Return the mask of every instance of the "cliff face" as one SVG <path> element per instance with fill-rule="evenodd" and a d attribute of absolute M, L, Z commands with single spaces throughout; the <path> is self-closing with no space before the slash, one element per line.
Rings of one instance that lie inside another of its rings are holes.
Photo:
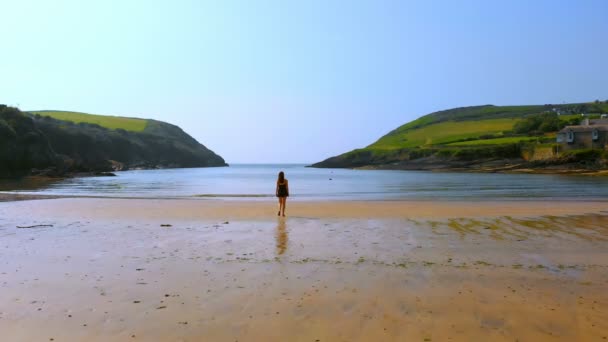
<path fill-rule="evenodd" d="M 198 167 L 227 166 L 224 160 L 191 137 L 176 126 L 159 121 L 149 120 L 144 130 L 140 132 L 105 128 L 96 124 L 59 120 L 46 116 L 23 113 L 14 108 L 4 106 L 0 108 L 0 177 L 9 177 L 29 174 L 32 169 L 52 169 L 51 174 L 63 174 L 67 172 L 93 172 L 117 170 L 124 170 L 132 168 Z"/>

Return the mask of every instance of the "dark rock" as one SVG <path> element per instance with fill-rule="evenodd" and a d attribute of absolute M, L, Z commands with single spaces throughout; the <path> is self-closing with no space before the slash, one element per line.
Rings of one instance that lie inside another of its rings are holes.
<path fill-rule="evenodd" d="M 114 177 L 117 175 L 111 172 L 97 172 L 93 174 L 96 176 L 109 176 Z"/>
<path fill-rule="evenodd" d="M 57 178 L 66 176 L 62 169 L 61 171 L 56 167 L 49 167 L 44 169 L 39 169 L 35 168 L 31 169 L 30 174 L 31 176 L 44 177 Z"/>

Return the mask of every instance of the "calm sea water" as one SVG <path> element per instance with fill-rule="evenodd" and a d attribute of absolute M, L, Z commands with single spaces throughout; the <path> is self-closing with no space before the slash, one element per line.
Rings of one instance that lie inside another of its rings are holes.
<path fill-rule="evenodd" d="M 215 168 L 140 170 L 117 172 L 117 177 L 95 177 L 75 178 L 42 184 L 11 182 L 0 183 L 0 190 L 20 193 L 94 196 L 163 198 L 273 199 L 277 173 L 283 169 L 290 182 L 291 197 L 306 200 L 331 199 L 356 200 L 390 200 L 405 199 L 428 200 L 489 200 L 528 199 L 587 200 L 608 199 L 608 179 L 603 177 L 544 175 L 477 174 L 473 173 L 448 173 L 405 171 L 327 169 L 308 168 L 303 165 L 234 165 L 229 167 Z"/>

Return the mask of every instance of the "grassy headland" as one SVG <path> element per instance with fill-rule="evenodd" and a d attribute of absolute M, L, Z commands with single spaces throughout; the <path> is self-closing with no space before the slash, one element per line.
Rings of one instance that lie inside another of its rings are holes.
<path fill-rule="evenodd" d="M 164 122 L 146 119 L 96 115 L 75 112 L 49 111 L 22 112 L 16 108 L 0 105 L 0 177 L 16 177 L 26 175 L 60 176 L 77 173 L 94 173 L 135 168 L 200 167 L 227 165 L 222 158 L 201 144 L 178 127 Z"/>
<path fill-rule="evenodd" d="M 31 111 L 29 112 L 35 115 L 46 116 L 65 121 L 76 123 L 83 123 L 96 124 L 102 127 L 110 129 L 123 129 L 127 131 L 138 132 L 142 132 L 146 127 L 149 120 L 144 119 L 123 117 L 116 116 L 100 115 L 68 111 L 63 111 L 43 110 L 41 111 Z"/>
<path fill-rule="evenodd" d="M 353 167 L 404 169 L 454 169 L 458 170 L 471 169 L 486 171 L 501 171 L 501 167 L 497 167 L 497 161 L 504 161 L 503 168 L 513 171 L 513 163 L 537 167 L 586 161 L 586 168 L 590 166 L 589 160 L 574 160 L 572 155 L 582 155 L 579 153 L 559 155 L 557 146 L 555 142 L 556 132 L 567 125 L 578 124 L 584 113 L 588 117 L 594 118 L 608 112 L 608 102 L 598 102 L 553 105 L 501 106 L 488 105 L 457 108 L 432 113 L 405 124 L 383 136 L 371 145 L 329 158 L 312 166 L 317 167 Z M 534 152 L 538 150 L 555 150 L 551 158 L 539 158 L 539 153 Z M 601 159 L 605 156 L 601 153 L 599 158 L 593 160 Z"/>

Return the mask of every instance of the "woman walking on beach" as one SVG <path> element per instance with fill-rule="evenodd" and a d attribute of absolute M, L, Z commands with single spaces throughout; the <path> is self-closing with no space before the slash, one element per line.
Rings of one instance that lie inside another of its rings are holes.
<path fill-rule="evenodd" d="M 283 170 L 278 174 L 278 178 L 276 186 L 276 195 L 279 200 L 279 210 L 277 215 L 280 216 L 280 215 L 285 216 L 285 212 L 286 200 L 289 195 L 289 191 L 288 180 L 285 178 Z"/>

